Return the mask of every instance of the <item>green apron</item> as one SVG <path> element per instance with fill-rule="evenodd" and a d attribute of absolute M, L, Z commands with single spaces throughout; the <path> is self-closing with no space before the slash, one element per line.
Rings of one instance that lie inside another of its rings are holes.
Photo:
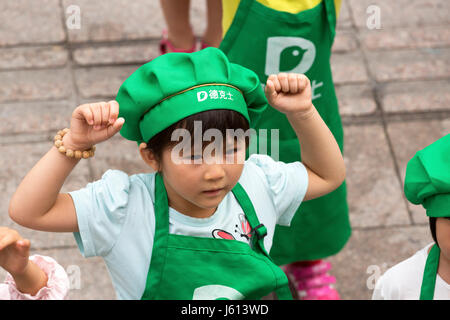
<path fill-rule="evenodd" d="M 330 62 L 331 49 L 335 34 L 336 16 L 333 0 L 325 0 L 315 7 L 295 14 L 273 10 L 253 0 L 241 0 L 233 21 L 220 46 L 231 62 L 239 64 L 252 70 L 259 76 L 261 83 L 265 84 L 268 75 L 283 72 L 303 73 L 310 79 L 313 91 L 313 103 L 338 142 L 341 151 L 343 151 L 343 131 L 332 76 Z M 291 223 L 290 227 L 276 226 L 273 246 L 270 253 L 275 262 L 280 265 L 302 260 L 312 260 L 324 258 L 339 252 L 347 242 L 351 233 L 346 196 L 345 181 L 337 190 L 320 198 L 302 203 Z M 267 153 L 277 160 L 288 163 L 301 160 L 300 145 L 296 135 L 284 114 L 269 106 L 262 115 L 261 120 L 256 124 L 252 124 L 259 135 L 258 139 L 267 139 L 273 129 L 279 129 L 279 151 L 275 155 L 268 140 L 266 149 L 257 153 Z"/>
<path fill-rule="evenodd" d="M 433 300 L 434 296 L 435 287 L 438 270 L 440 254 L 440 250 L 438 246 L 434 244 L 429 253 L 427 258 L 422 281 L 420 296 L 420 300 Z"/>
<path fill-rule="evenodd" d="M 293 299 L 288 284 L 288 280 L 282 269 L 273 263 L 264 248 L 263 239 L 267 231 L 265 227 L 259 223 L 257 216 L 251 202 L 243 188 L 239 183 L 234 187 L 232 191 L 244 212 L 252 229 L 251 238 L 251 247 L 246 243 L 236 240 L 219 239 L 169 234 L 169 209 L 167 195 L 162 176 L 157 173 L 155 177 L 155 234 L 151 262 L 142 299 L 198 300 L 215 299 L 259 299 L 275 291 L 279 299 Z"/>

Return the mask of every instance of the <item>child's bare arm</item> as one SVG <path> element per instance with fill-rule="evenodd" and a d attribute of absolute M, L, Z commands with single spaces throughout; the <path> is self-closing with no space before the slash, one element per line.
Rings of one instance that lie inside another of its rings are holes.
<path fill-rule="evenodd" d="M 322 119 L 312 103 L 311 96 L 311 88 L 309 79 L 305 75 L 280 73 L 279 75 L 271 75 L 268 79 L 266 87 L 266 95 L 270 104 L 279 111 L 284 113 L 295 131 L 301 145 L 302 162 L 305 166 L 308 172 L 309 184 L 304 200 L 310 200 L 324 195 L 334 190 L 341 185 L 345 178 L 345 165 L 338 145 L 334 137 Z"/>
<path fill-rule="evenodd" d="M 10 201 L 9 210 L 10 217 L 18 223 L 29 228 L 47 231 L 56 231 L 69 232 L 78 231 L 76 214 L 74 205 L 70 195 L 60 193 L 61 188 L 69 174 L 80 160 L 63 155 L 53 146 L 39 161 L 24 178 Z M 72 115 L 70 130 L 63 138 L 63 143 L 66 148 L 74 150 L 88 150 L 95 144 L 108 139 L 118 132 L 123 124 L 123 118 L 117 120 L 119 108 L 116 101 L 106 102 L 82 105 L 76 108 Z"/>

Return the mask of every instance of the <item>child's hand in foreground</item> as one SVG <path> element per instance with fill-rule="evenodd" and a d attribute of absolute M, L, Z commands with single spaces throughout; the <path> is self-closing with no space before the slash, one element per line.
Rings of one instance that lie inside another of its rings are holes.
<path fill-rule="evenodd" d="M 24 272 L 27 266 L 29 261 L 29 257 L 30 241 L 26 239 L 23 239 L 17 231 L 4 227 L 0 227 L 0 266 L 13 275 L 20 274 Z"/>
<path fill-rule="evenodd" d="M 119 132 L 124 122 L 124 118 L 118 118 L 119 110 L 119 104 L 115 101 L 111 101 L 107 103 L 103 102 L 86 104 L 78 106 L 73 112 L 71 120 L 69 133 L 64 136 L 63 141 L 66 148 L 74 150 L 88 150 L 94 145 L 110 138 Z"/>
<path fill-rule="evenodd" d="M 304 74 L 286 73 L 280 73 L 277 75 L 270 75 L 267 80 L 265 91 L 266 96 L 270 105 L 279 111 L 287 115 L 294 114 L 302 116 L 306 116 L 312 112 L 313 110 L 311 87 L 309 79 Z"/>

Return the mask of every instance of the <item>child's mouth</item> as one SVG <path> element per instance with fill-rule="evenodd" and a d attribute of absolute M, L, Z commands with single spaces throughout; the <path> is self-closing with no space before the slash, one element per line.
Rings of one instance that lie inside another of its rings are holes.
<path fill-rule="evenodd" d="M 216 196 L 221 193 L 221 191 L 224 189 L 222 188 L 218 189 L 214 189 L 201 192 L 205 194 L 205 195 L 212 196 Z"/>

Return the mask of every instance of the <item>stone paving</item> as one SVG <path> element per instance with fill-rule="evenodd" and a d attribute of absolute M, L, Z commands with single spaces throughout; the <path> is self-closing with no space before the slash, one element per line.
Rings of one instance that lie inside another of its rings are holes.
<path fill-rule="evenodd" d="M 345 249 L 330 259 L 334 266 L 333 273 L 338 279 L 337 287 L 343 299 L 367 299 L 371 297 L 374 279 L 389 267 L 408 257 L 431 241 L 427 219 L 422 207 L 409 204 L 403 195 L 403 182 L 407 162 L 417 151 L 450 132 L 450 2 L 445 0 L 343 0 L 332 58 L 332 67 L 345 131 L 345 158 L 347 169 L 348 197 L 353 234 Z M 69 125 L 71 111 L 83 102 L 113 99 L 122 81 L 140 65 L 158 55 L 158 41 L 165 25 L 158 0 L 97 0 L 2 0 L 0 6 L 0 154 L 0 225 L 13 227 L 32 240 L 33 252 L 54 256 L 66 269 L 73 283 L 68 299 L 114 299 L 115 295 L 106 268 L 100 258 L 83 259 L 71 234 L 33 231 L 20 227 L 10 220 L 7 213 L 9 200 L 23 177 L 49 149 L 54 132 Z M 95 158 L 80 162 L 63 186 L 63 192 L 75 190 L 100 177 L 109 168 L 119 169 L 131 174 L 145 171 L 135 146 L 118 136 L 99 145 Z M 200 37 L 205 27 L 205 1 L 194 0 L 192 4 L 191 17 L 195 33 Z M 366 25 L 369 5 L 376 5 L 381 15 L 381 29 L 370 30 Z M 81 29 L 69 29 L 67 23 L 72 5 L 80 7 Z"/>

